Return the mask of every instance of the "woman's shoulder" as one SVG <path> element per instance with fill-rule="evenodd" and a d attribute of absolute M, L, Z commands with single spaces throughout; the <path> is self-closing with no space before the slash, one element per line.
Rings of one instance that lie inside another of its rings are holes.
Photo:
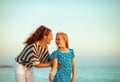
<path fill-rule="evenodd" d="M 35 50 L 37 47 L 38 46 L 34 43 L 27 45 L 25 45 L 24 49 L 29 50 L 34 48 Z"/>
<path fill-rule="evenodd" d="M 35 46 L 34 42 L 33 44 L 29 44 L 29 45 L 27 44 L 26 43 L 25 48 L 29 48 Z"/>

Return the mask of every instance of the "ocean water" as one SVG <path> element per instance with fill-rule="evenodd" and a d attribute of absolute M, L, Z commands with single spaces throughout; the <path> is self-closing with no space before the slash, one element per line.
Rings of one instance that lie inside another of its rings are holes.
<path fill-rule="evenodd" d="M 120 66 L 77 66 L 76 82 L 120 82 Z M 15 82 L 15 80 L 14 69 L 12 68 L 0 68 L 0 82 Z M 48 76 L 50 69 L 51 68 L 41 68 L 37 69 L 39 68 L 34 68 L 34 72 L 35 82 L 49 82 L 48 80 Z"/>

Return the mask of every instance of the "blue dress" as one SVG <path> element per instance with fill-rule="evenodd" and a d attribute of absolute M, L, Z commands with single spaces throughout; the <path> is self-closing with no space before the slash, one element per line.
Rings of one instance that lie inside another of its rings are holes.
<path fill-rule="evenodd" d="M 58 60 L 58 64 L 62 65 L 61 66 L 61 68 L 57 69 L 57 71 L 54 77 L 53 82 L 71 82 L 71 78 L 72 68 L 72 60 L 74 57 L 74 53 L 73 49 L 70 49 L 68 53 L 65 53 L 58 50 L 55 50 L 50 56 L 50 58 L 51 60 L 57 58 Z"/>

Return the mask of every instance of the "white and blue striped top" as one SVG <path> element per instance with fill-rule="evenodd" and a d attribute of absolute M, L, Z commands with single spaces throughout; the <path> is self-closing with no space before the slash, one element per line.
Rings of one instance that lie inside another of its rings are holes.
<path fill-rule="evenodd" d="M 49 53 L 48 48 L 45 48 L 40 46 L 35 43 L 31 44 L 26 46 L 25 47 L 19 55 L 15 58 L 16 62 L 17 62 L 24 65 L 25 66 L 29 68 L 30 68 L 37 64 L 42 63 L 46 63 L 50 62 L 49 55 Z"/>

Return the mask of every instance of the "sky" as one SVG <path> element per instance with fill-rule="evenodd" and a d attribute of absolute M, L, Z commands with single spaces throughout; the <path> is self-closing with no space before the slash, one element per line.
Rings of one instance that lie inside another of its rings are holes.
<path fill-rule="evenodd" d="M 80 58 L 84 61 L 88 61 L 90 57 L 91 57 L 95 59 L 94 57 L 102 57 L 102 58 L 106 57 L 114 58 L 113 61 L 117 63 L 120 59 L 120 1 L 118 0 L 66 0 L 59 0 L 61 1 L 53 0 L 49 1 L 49 0 L 19 0 L 0 0 L 0 52 L 0 65 L 4 65 L 11 64 L 11 62 L 13 62 L 15 57 L 21 52 L 24 47 L 24 46 L 23 42 L 28 38 L 30 34 L 34 32 L 40 25 L 44 25 L 49 28 L 52 29 L 54 38 L 55 40 L 55 34 L 58 32 L 64 32 L 68 34 L 70 48 L 73 48 L 78 59 L 79 58 Z M 53 40 L 49 46 L 50 53 L 56 49 L 56 45 L 54 40 Z M 6 60 L 8 61 L 3 61 Z"/>

